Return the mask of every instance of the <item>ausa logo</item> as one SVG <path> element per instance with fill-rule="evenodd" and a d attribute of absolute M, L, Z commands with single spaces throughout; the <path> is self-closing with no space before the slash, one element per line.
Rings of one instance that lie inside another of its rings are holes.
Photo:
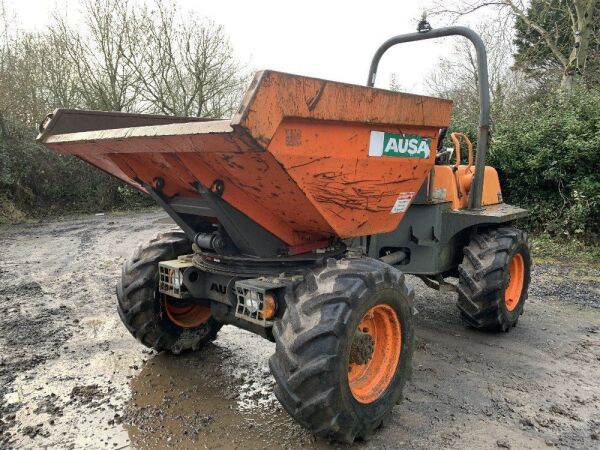
<path fill-rule="evenodd" d="M 430 155 L 431 139 L 416 135 L 388 133 L 389 132 L 371 131 L 369 149 L 369 156 L 373 156 L 406 157 L 427 159 Z"/>
<path fill-rule="evenodd" d="M 213 291 L 222 294 L 226 294 L 227 291 L 226 286 L 213 282 L 210 287 L 210 291 Z"/>

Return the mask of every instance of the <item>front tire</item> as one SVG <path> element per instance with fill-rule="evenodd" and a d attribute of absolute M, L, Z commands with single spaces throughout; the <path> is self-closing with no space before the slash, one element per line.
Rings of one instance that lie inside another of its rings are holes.
<path fill-rule="evenodd" d="M 384 263 L 370 258 L 353 258 L 338 261 L 330 259 L 325 267 L 308 271 L 302 284 L 286 293 L 286 310 L 281 320 L 276 323 L 273 330 L 276 343 L 276 352 L 270 359 L 270 369 L 276 380 L 275 394 L 288 413 L 301 424 L 319 436 L 344 442 L 351 443 L 357 438 L 366 438 L 385 421 L 395 404 L 402 400 L 402 389 L 411 372 L 411 365 L 414 342 L 412 292 L 407 289 L 402 272 Z"/>
<path fill-rule="evenodd" d="M 523 314 L 524 305 L 527 298 L 530 280 L 531 260 L 528 238 L 526 233 L 515 228 L 504 227 L 475 234 L 464 251 L 463 263 L 459 265 L 458 308 L 466 325 L 483 331 L 508 331 L 517 324 L 519 316 Z"/>
<path fill-rule="evenodd" d="M 144 345 L 158 351 L 170 351 L 176 354 L 186 350 L 198 350 L 204 343 L 215 339 L 221 325 L 210 316 L 210 304 L 204 305 L 196 303 L 183 303 L 159 293 L 158 288 L 159 277 L 158 266 L 159 261 L 173 260 L 182 255 L 192 253 L 192 245 L 183 232 L 170 232 L 159 235 L 144 246 L 138 246 L 132 255 L 123 265 L 122 276 L 117 285 L 118 313 L 124 325 L 133 336 Z"/>

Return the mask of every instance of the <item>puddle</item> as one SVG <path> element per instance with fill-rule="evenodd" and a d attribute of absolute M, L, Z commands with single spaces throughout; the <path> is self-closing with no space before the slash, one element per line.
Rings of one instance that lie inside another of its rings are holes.
<path fill-rule="evenodd" d="M 87 339 L 72 339 L 60 347 L 61 358 L 48 361 L 32 371 L 18 376 L 12 384 L 13 390 L 5 398 L 5 404 L 12 403 L 16 405 L 15 418 L 19 426 L 12 431 L 13 443 L 19 448 L 108 448 L 123 448 L 129 445 L 129 436 L 126 429 L 114 421 L 129 398 L 128 378 L 133 374 L 132 364 L 141 364 L 143 355 L 138 346 L 121 346 L 124 342 L 122 334 L 117 332 L 118 339 L 105 341 L 102 345 L 90 346 L 85 332 L 81 334 Z"/>
<path fill-rule="evenodd" d="M 315 439 L 291 419 L 279 405 L 272 392 L 272 378 L 268 371 L 266 353 L 270 354 L 272 344 L 267 343 L 260 337 L 226 326 L 221 332 L 218 340 L 204 347 L 200 352 L 174 356 L 164 353 L 157 355 L 147 362 L 131 382 L 132 397 L 125 409 L 122 422 L 129 433 L 132 447 L 139 448 L 329 448 L 329 443 Z"/>

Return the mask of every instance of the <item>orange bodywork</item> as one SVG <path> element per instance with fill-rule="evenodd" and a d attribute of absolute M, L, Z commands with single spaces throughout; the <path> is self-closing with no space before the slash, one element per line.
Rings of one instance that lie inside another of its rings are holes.
<path fill-rule="evenodd" d="M 238 111 L 231 121 L 190 122 L 49 135 L 40 138 L 44 144 L 57 152 L 74 155 L 142 190 L 140 181 L 153 186 L 157 177 L 164 180 L 163 193 L 167 196 L 200 197 L 194 186 L 198 182 L 207 187 L 221 179 L 224 185 L 223 199 L 289 245 L 299 245 L 335 236 L 345 238 L 392 231 L 397 227 L 414 196 L 434 165 L 438 131 L 450 124 L 451 101 L 322 80 L 287 74 L 265 71 L 256 75 Z M 373 132 L 416 137 L 418 142 L 427 140 L 430 151 L 421 157 L 370 156 L 370 139 Z"/>
<path fill-rule="evenodd" d="M 452 209 L 463 209 L 468 207 L 468 197 L 473 180 L 474 175 L 473 158 L 473 146 L 469 138 L 465 134 L 456 132 L 451 134 L 451 138 L 455 146 L 456 166 L 443 165 L 435 166 L 434 171 L 433 190 L 432 197 L 437 200 L 452 202 Z M 486 165 L 484 173 L 484 181 L 482 197 L 482 206 L 497 204 L 502 202 L 502 197 L 500 183 L 497 171 L 492 167 Z M 459 138 L 464 140 L 467 143 L 468 151 L 467 165 L 460 164 L 461 160 L 461 146 Z"/>
<path fill-rule="evenodd" d="M 465 209 L 468 204 L 468 196 L 473 178 L 472 167 L 470 172 L 466 172 L 467 165 L 458 166 L 455 171 L 454 166 L 442 165 L 436 165 L 434 169 L 433 198 L 440 201 L 445 201 L 452 202 L 452 209 Z M 484 175 L 484 182 L 482 198 L 482 206 L 502 203 L 502 194 L 498 174 L 495 168 L 486 165 Z"/>
<path fill-rule="evenodd" d="M 277 131 L 268 148 L 286 170 L 288 174 L 339 236 L 344 237 L 372 234 L 374 230 L 385 232 L 395 230 L 402 217 L 402 213 L 392 215 L 391 211 L 400 193 L 416 193 L 434 164 L 431 159 L 374 158 L 368 157 L 369 137 L 372 126 L 356 123 L 326 123 L 291 120 L 284 121 Z M 419 133 L 434 140 L 437 136 L 438 129 L 423 130 L 416 127 L 402 127 L 402 132 L 408 134 Z M 379 126 L 377 130 L 399 133 L 399 127 Z M 296 136 L 297 140 L 288 139 L 290 135 Z"/>

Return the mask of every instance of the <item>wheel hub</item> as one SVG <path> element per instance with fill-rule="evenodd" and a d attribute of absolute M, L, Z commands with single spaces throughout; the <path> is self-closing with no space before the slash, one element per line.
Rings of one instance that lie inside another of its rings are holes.
<path fill-rule="evenodd" d="M 505 304 L 508 311 L 513 311 L 517 306 L 519 302 L 523 288 L 525 267 L 523 257 L 520 253 L 516 253 L 512 258 L 509 264 L 507 282 L 504 299 L 505 299 Z"/>
<path fill-rule="evenodd" d="M 351 393 L 359 403 L 371 403 L 377 400 L 386 390 L 394 378 L 400 359 L 402 339 L 400 321 L 396 312 L 390 305 L 382 304 L 373 307 L 363 316 L 353 337 L 349 358 L 348 380 Z"/>
<path fill-rule="evenodd" d="M 210 318 L 211 314 L 210 307 L 201 304 L 190 302 L 183 302 L 163 294 L 163 301 L 164 309 L 169 320 L 177 326 L 186 329 L 195 328 L 203 324 Z"/>
<path fill-rule="evenodd" d="M 374 341 L 371 335 L 357 328 L 353 341 L 350 353 L 349 364 L 365 365 L 371 358 L 374 350 Z"/>

